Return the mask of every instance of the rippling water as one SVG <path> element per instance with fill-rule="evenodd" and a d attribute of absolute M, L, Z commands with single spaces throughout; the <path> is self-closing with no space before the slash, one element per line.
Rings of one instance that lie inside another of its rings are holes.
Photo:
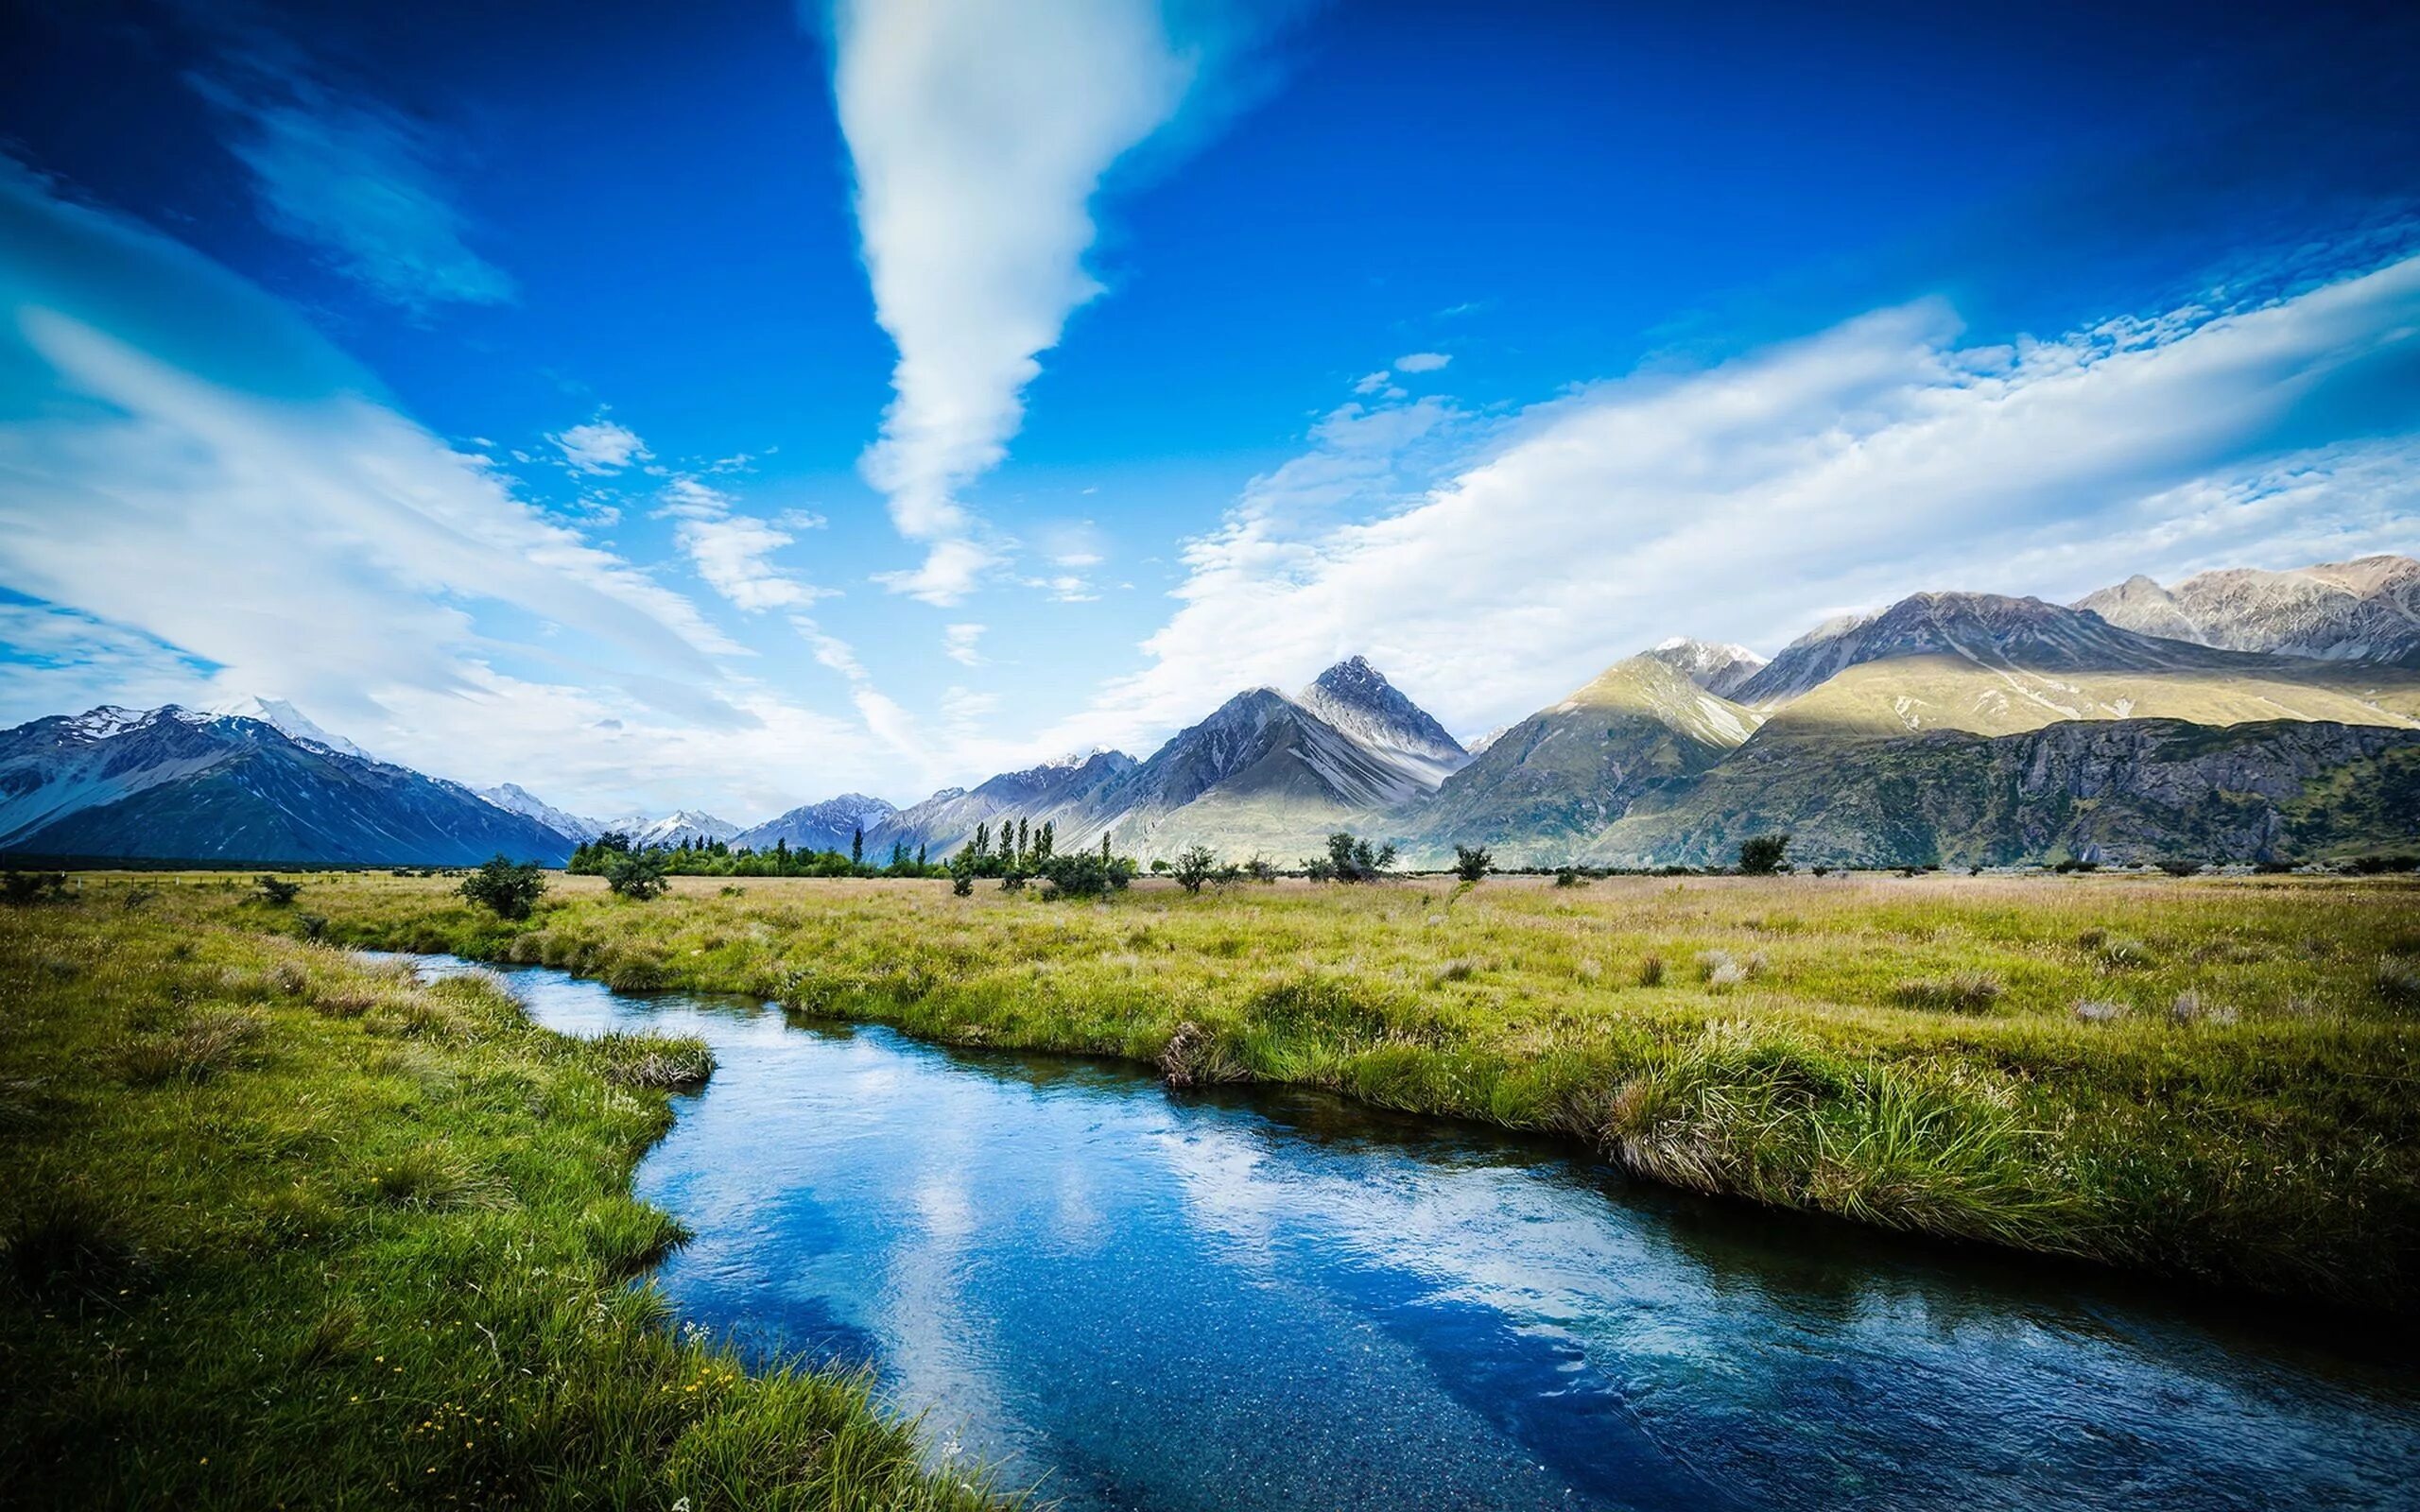
<path fill-rule="evenodd" d="M 540 1021 L 569 1033 L 648 1027 L 705 1037 L 721 1067 L 639 1170 L 638 1191 L 697 1231 L 657 1276 L 683 1316 L 735 1334 L 751 1350 L 874 1365 L 892 1398 L 926 1418 L 940 1454 L 967 1453 L 1072 1508 L 2414 1507 L 2420 1501 L 2420 1372 L 2381 1346 L 2368 1359 L 2292 1320 L 2251 1321 L 2091 1273 L 1939 1248 L 1638 1186 L 1559 1145 L 1376 1115 L 1313 1092 L 1173 1094 L 1133 1072 L 1069 1058 L 942 1051 L 881 1028 L 808 1024 L 753 1004 L 674 995 L 624 996 L 548 969 L 504 971 Z"/>

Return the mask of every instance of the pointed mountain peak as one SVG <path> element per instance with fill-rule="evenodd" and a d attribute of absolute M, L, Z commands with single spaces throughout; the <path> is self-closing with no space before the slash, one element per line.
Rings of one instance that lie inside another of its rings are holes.
<path fill-rule="evenodd" d="M 1658 644 L 1645 655 L 1674 669 L 1700 687 L 1721 697 L 1728 697 L 1767 664 L 1766 659 L 1747 647 L 1733 644 L 1707 643 L 1685 637 L 1674 637 Z"/>
<path fill-rule="evenodd" d="M 1355 655 L 1329 667 L 1297 695 L 1294 701 L 1350 737 L 1381 751 L 1414 756 L 1432 763 L 1461 763 L 1468 753 L 1431 715 L 1400 692 L 1362 656 Z"/>
<path fill-rule="evenodd" d="M 287 700 L 250 694 L 204 711 L 213 716 L 245 718 L 267 724 L 295 741 L 361 760 L 372 760 L 368 753 L 349 739 L 327 732 Z"/>

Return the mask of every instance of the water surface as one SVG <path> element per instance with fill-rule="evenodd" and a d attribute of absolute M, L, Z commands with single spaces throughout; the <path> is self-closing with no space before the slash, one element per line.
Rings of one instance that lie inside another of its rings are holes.
<path fill-rule="evenodd" d="M 1070 1508 L 2412 1508 L 2420 1499 L 2420 1375 L 2392 1351 L 2314 1338 L 2308 1321 L 2238 1319 L 2211 1303 L 2079 1270 L 1939 1247 L 1638 1185 L 1561 1145 L 1380 1115 L 1299 1091 L 1175 1095 L 1128 1069 L 1061 1057 L 945 1051 L 880 1028 L 814 1024 L 752 1003 L 670 994 L 627 996 L 553 970 L 503 971 L 541 1022 L 573 1034 L 648 1028 L 704 1037 L 720 1068 L 639 1169 L 637 1190 L 697 1232 L 656 1277 L 683 1316 L 736 1336 L 751 1352 L 873 1365 L 893 1399 L 928 1416 L 938 1455 L 969 1454 Z M 471 968 L 423 957 L 424 974 Z"/>

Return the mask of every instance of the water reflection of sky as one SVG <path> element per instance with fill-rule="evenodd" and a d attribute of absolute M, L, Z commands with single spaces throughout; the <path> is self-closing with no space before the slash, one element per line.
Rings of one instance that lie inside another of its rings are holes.
<path fill-rule="evenodd" d="M 533 970 L 512 977 L 542 1021 L 576 1033 L 648 1023 L 710 1039 L 721 1069 L 640 1170 L 639 1189 L 698 1232 L 658 1277 L 682 1312 L 759 1348 L 875 1365 L 897 1400 L 934 1408 L 933 1430 L 1076 1507 L 2223 1507 L 2402 1505 L 2420 1465 L 2420 1381 L 2406 1367 L 2357 1365 L 2215 1326 L 2079 1272 L 1933 1251 L 1802 1220 L 1637 1189 L 1547 1146 L 1371 1117 L 1322 1096 L 1287 1092 L 1177 1098 L 1125 1072 L 1079 1061 L 942 1053 L 881 1029 L 799 1028 L 772 1010 L 685 999 L 617 1000 L 597 985 Z"/>

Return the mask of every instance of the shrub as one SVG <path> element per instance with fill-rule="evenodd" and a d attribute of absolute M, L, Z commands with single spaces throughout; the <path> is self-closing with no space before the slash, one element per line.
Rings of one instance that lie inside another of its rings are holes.
<path fill-rule="evenodd" d="M 2204 869 L 2203 863 L 2179 859 L 2168 859 L 2158 863 L 2159 869 L 2170 877 L 2182 878 L 2197 875 Z"/>
<path fill-rule="evenodd" d="M 540 868 L 533 861 L 515 864 L 500 853 L 482 865 L 460 884 L 459 895 L 474 904 L 487 907 L 501 919 L 516 920 L 527 919 L 548 886 Z"/>
<path fill-rule="evenodd" d="M 1997 1001 L 2005 989 L 1998 979 L 1986 971 L 1961 971 L 1946 976 L 1910 979 L 1900 982 L 1893 988 L 1892 997 L 1899 1005 L 1910 1007 L 1970 1013 L 1987 1012 Z"/>
<path fill-rule="evenodd" d="M 1745 875 L 1771 875 L 1784 869 L 1786 851 L 1791 836 L 1785 833 L 1752 837 L 1741 844 L 1738 854 L 1738 870 Z"/>
<path fill-rule="evenodd" d="M 328 921 L 324 916 L 309 913 L 298 915 L 297 923 L 303 938 L 314 942 L 321 940 L 324 936 Z"/>
<path fill-rule="evenodd" d="M 1486 848 L 1456 845 L 1453 872 L 1463 882 L 1477 884 L 1492 869 L 1492 855 Z"/>
<path fill-rule="evenodd" d="M 624 852 L 612 853 L 604 865 L 603 873 L 612 893 L 634 902 L 648 902 L 663 894 L 668 887 L 663 861 L 650 852 Z"/>
<path fill-rule="evenodd" d="M 1559 888 L 1564 888 L 1589 885 L 1588 879 L 1573 867 L 1562 867 L 1555 871 L 1553 885 Z"/>
<path fill-rule="evenodd" d="M 46 872 L 27 873 L 9 870 L 0 880 L 0 899 L 10 904 L 24 905 L 44 901 L 55 901 L 64 896 L 67 880 L 65 872 Z"/>
<path fill-rule="evenodd" d="M 1662 955 L 1650 954 L 1641 960 L 1637 974 L 1638 983 L 1641 987 L 1651 988 L 1662 985 L 1666 978 L 1667 965 Z"/>
<path fill-rule="evenodd" d="M 951 870 L 951 891 L 954 896 L 963 897 L 971 895 L 973 890 L 974 873 L 970 868 L 953 867 Z"/>
<path fill-rule="evenodd" d="M 1174 880 L 1188 893 L 1198 894 L 1216 868 L 1216 856 L 1206 846 L 1196 844 L 1187 847 L 1179 853 L 1171 869 Z"/>
<path fill-rule="evenodd" d="M 301 885 L 271 876 L 264 875 L 256 878 L 256 885 L 266 902 L 274 906 L 285 906 L 292 903 L 302 889 Z"/>

